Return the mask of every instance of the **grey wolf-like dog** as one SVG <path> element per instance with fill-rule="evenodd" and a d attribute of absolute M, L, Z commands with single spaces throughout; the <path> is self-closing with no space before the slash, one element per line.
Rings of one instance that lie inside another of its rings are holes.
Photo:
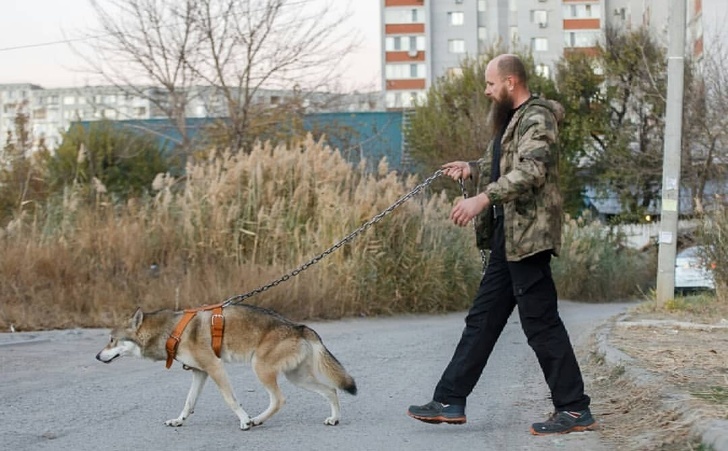
<path fill-rule="evenodd" d="M 224 332 L 219 359 L 211 346 L 211 311 L 199 311 L 186 327 L 180 338 L 175 359 L 192 372 L 192 383 L 183 408 L 178 417 L 164 422 L 169 426 L 181 426 L 194 410 L 196 401 L 209 375 L 215 382 L 226 403 L 238 417 L 240 428 L 246 430 L 267 420 L 283 406 L 285 399 L 278 384 L 278 377 L 281 373 L 294 384 L 319 394 L 329 401 L 331 412 L 323 424 L 336 425 L 340 420 L 340 406 L 337 388 L 355 395 L 357 390 L 355 382 L 342 365 L 325 346 L 317 333 L 307 326 L 295 323 L 270 310 L 244 304 L 224 307 Z M 100 362 L 109 363 L 120 357 L 129 355 L 158 361 L 167 359 L 165 344 L 184 312 L 166 310 L 144 313 L 138 308 L 130 319 L 111 331 L 110 342 L 95 356 Z M 260 414 L 251 418 L 238 402 L 223 363 L 248 363 L 269 394 L 269 406 Z"/>

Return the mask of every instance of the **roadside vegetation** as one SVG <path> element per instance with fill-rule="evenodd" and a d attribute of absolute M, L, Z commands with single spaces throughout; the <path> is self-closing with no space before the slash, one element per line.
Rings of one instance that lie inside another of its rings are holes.
<path fill-rule="evenodd" d="M 402 177 L 381 162 L 377 174 L 346 162 L 337 151 L 309 138 L 291 148 L 260 143 L 249 153 L 214 153 L 186 167 L 184 177 L 159 173 L 147 194 L 121 200 L 98 179 L 93 183 L 76 183 L 42 201 L 43 205 L 9 221 L 0 233 L 0 298 L 0 330 L 19 330 L 73 327 L 104 327 L 140 306 L 147 310 L 177 309 L 215 303 L 265 285 L 309 261 L 395 202 L 421 181 L 415 176 Z M 447 218 L 453 201 L 443 192 L 424 190 L 363 233 L 295 277 L 245 301 L 273 309 L 297 319 L 422 312 L 433 313 L 467 308 L 482 269 L 471 229 L 454 227 Z M 554 271 L 562 298 L 592 301 L 633 299 L 653 277 L 649 255 L 624 248 L 618 235 L 607 232 L 598 222 L 581 219 L 566 222 L 563 255 L 554 260 Z M 89 161 L 63 154 L 63 158 L 85 168 Z"/>
<path fill-rule="evenodd" d="M 404 175 L 382 161 L 375 172 L 349 162 L 336 150 L 296 129 L 285 133 L 279 125 L 302 115 L 302 99 L 274 109 L 252 104 L 252 93 L 273 74 L 288 82 L 288 72 L 258 75 L 240 86 L 229 82 L 267 59 L 263 53 L 243 66 L 208 74 L 205 53 L 195 54 L 201 42 L 208 53 L 218 37 L 234 51 L 243 40 L 240 30 L 223 29 L 221 37 L 202 34 L 178 52 L 166 52 L 177 31 L 154 43 L 151 54 L 182 55 L 173 62 L 192 77 L 179 80 L 156 78 L 174 98 L 198 83 L 213 86 L 218 96 L 242 100 L 228 104 L 238 115 L 203 132 L 199 142 L 186 135 L 183 118 L 189 98 L 178 98 L 165 113 L 180 129 L 181 141 L 175 151 L 139 134 L 120 132 L 107 122 L 69 130 L 58 149 L 49 149 L 31 134 L 28 114 L 18 114 L 15 131 L 3 143 L 0 164 L 0 331 L 108 326 L 140 306 L 146 310 L 185 308 L 214 303 L 259 288 L 299 268 L 394 203 L 447 160 L 479 158 L 490 136 L 485 120 L 489 106 L 483 96 L 483 73 L 488 56 L 508 50 L 495 45 L 483 59 L 463 61 L 461 76 L 438 79 L 427 94 L 427 102 L 412 110 L 406 132 L 415 171 Z M 645 221 L 652 201 L 659 197 L 665 88 L 664 51 L 643 29 L 620 34 L 610 30 L 593 56 L 572 52 L 563 58 L 554 77 L 545 77 L 529 54 L 522 52 L 535 93 L 560 102 L 564 110 L 559 167 L 567 214 L 561 256 L 552 261 L 560 298 L 586 302 L 607 302 L 651 298 L 656 272 L 656 246 L 630 249 L 616 225 Z M 433 313 L 465 309 L 469 305 L 482 269 L 471 228 L 455 228 L 447 218 L 454 201 L 461 193 L 456 184 L 442 178 L 367 230 L 299 274 L 247 300 L 298 320 L 401 313 Z M 722 58 L 706 56 L 702 72 L 688 70 L 682 179 L 692 190 L 692 211 L 704 226 L 690 239 L 707 245 L 716 263 L 717 294 L 709 302 L 725 303 L 728 252 L 726 211 L 721 207 L 720 181 L 725 180 L 727 97 Z M 608 220 L 592 218 L 583 198 L 588 185 L 596 195 L 617 197 L 623 213 Z M 111 40 L 134 36 L 133 30 L 118 29 L 114 16 L 99 10 Z M 115 86 L 134 86 L 106 68 L 95 68 Z M 314 29 L 300 37 L 311 53 L 321 46 Z M 261 8 L 261 26 L 287 9 Z M 194 5 L 183 25 L 189 30 L 202 12 Z M 133 62 L 147 54 L 136 46 L 127 57 Z M 680 299 L 663 308 L 682 308 Z M 119 4 L 138 5 L 137 0 L 122 0 Z M 182 11 L 159 11 L 159 17 Z"/>
<path fill-rule="evenodd" d="M 190 307 L 219 302 L 273 281 L 321 253 L 411 190 L 419 180 L 415 177 L 400 178 L 381 161 L 379 173 L 371 174 L 346 162 L 338 152 L 310 139 L 293 148 L 259 144 L 249 153 L 221 153 L 187 166 L 184 178 L 159 174 L 149 194 L 116 202 L 100 181 L 85 188 L 79 184 L 47 199 L 43 208 L 9 222 L 0 233 L 0 299 L 0 330 L 23 330 L 86 326 L 107 326 L 140 306 L 147 310 Z M 452 227 L 447 219 L 451 201 L 436 192 L 413 198 L 365 232 L 294 278 L 247 301 L 299 319 L 415 312 L 438 312 L 465 308 L 480 270 L 480 260 L 472 244 L 471 230 Z"/>

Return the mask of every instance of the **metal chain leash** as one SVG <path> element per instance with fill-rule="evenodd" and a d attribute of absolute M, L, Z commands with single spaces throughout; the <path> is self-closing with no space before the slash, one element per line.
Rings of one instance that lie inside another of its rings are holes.
<path fill-rule="evenodd" d="M 400 198 L 390 206 L 363 224 L 344 238 L 339 241 L 331 247 L 295 269 L 275 280 L 269 283 L 247 293 L 231 297 L 225 300 L 222 304 L 222 308 L 232 305 L 237 304 L 257 294 L 259 294 L 286 281 L 302 272 L 356 237 L 381 220 L 387 215 L 431 184 L 436 179 L 442 175 L 443 171 L 438 170 L 408 193 Z"/>

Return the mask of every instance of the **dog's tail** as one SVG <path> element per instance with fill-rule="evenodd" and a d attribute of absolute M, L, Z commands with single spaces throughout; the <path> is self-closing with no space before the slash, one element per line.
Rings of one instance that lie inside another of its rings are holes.
<path fill-rule="evenodd" d="M 314 330 L 305 326 L 304 336 L 313 346 L 315 365 L 318 371 L 336 385 L 336 387 L 353 395 L 357 395 L 357 387 L 355 381 L 338 360 L 326 347 L 323 343 L 320 337 Z"/>

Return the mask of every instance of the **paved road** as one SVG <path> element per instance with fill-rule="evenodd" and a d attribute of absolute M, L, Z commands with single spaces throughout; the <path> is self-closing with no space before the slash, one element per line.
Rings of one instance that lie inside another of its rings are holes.
<path fill-rule="evenodd" d="M 108 331 L 99 329 L 0 334 L 0 448 L 10 450 L 227 450 L 250 449 L 273 450 L 436 450 L 448 449 L 511 450 L 607 450 L 596 431 L 553 437 L 533 437 L 527 432 L 531 422 L 544 419 L 552 408 L 534 355 L 527 345 L 516 316 L 512 316 L 475 391 L 469 399 L 467 425 L 429 425 L 411 419 L 404 414 L 409 404 L 426 402 L 459 337 L 463 324 L 463 313 L 438 316 L 409 316 L 310 323 L 358 382 L 359 396 L 342 395 L 342 424 L 336 427 L 323 426 L 329 407 L 323 399 L 289 384 L 285 379 L 281 384 L 288 401 L 281 411 L 264 425 L 249 431 L 239 431 L 236 417 L 224 404 L 212 380 L 207 383 L 196 410 L 183 428 L 166 427 L 162 421 L 178 416 L 192 377 L 177 363 L 168 371 L 163 363 L 127 358 L 104 365 L 93 358 L 106 342 Z M 627 308 L 625 304 L 593 305 L 561 302 L 561 314 L 577 346 L 603 321 Z M 240 401 L 249 413 L 255 414 L 267 407 L 267 395 L 246 366 L 230 366 L 229 371 Z"/>

